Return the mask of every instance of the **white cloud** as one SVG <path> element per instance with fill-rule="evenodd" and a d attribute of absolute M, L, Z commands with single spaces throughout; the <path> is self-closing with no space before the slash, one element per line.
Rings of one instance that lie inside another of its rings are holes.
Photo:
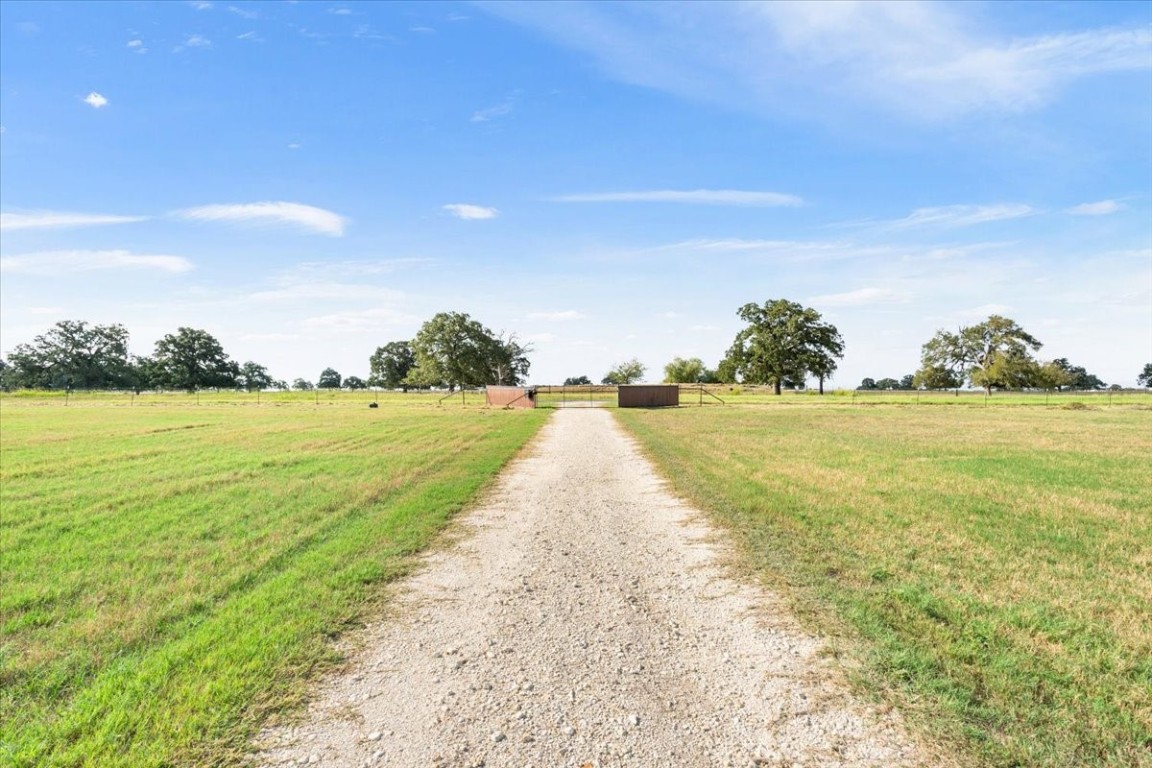
<path fill-rule="evenodd" d="M 244 341 L 276 342 L 279 341 L 298 341 L 304 338 L 299 334 L 294 334 L 271 332 L 273 333 L 249 333 L 240 335 L 240 339 Z"/>
<path fill-rule="evenodd" d="M 535 312 L 527 314 L 527 318 L 533 320 L 558 321 L 567 321 L 572 320 L 585 319 L 586 315 L 574 310 L 564 310 L 566 311 L 544 312 Z"/>
<path fill-rule="evenodd" d="M 849 292 L 816 296 L 808 298 L 806 303 L 828 306 L 855 306 L 881 304 L 902 303 L 907 301 L 907 297 L 895 291 L 877 288 L 864 288 Z"/>
<path fill-rule="evenodd" d="M 991 303 L 965 309 L 959 310 L 958 314 L 967 318 L 974 318 L 983 320 L 992 315 L 1000 315 L 1005 316 L 1014 310 L 1011 305 Z"/>
<path fill-rule="evenodd" d="M 937 120 L 980 111 L 1018 112 L 1043 106 L 1075 79 L 1108 72 L 1152 68 L 1152 31 L 1142 26 L 1094 29 L 1025 37 L 987 27 L 987 16 L 963 4 L 908 2 L 641 4 L 484 4 L 484 9 L 540 31 L 561 43 L 589 54 L 611 78 L 761 113 L 790 109 L 809 114 L 829 113 L 845 101 L 858 100 L 921 119 Z"/>
<path fill-rule="evenodd" d="M 1000 205 L 957 205 L 920 208 L 913 211 L 908 217 L 887 223 L 894 227 L 936 226 L 957 227 L 1018 218 L 1035 215 L 1038 211 L 1027 204 L 1002 204 Z"/>
<path fill-rule="evenodd" d="M 21 213 L 0 213 L 0 231 L 6 231 L 37 228 L 58 228 L 139 222 L 147 219 L 147 217 L 110 215 L 48 211 L 32 211 Z"/>
<path fill-rule="evenodd" d="M 93 91 L 88 94 L 83 100 L 83 101 L 94 108 L 99 109 L 107 105 L 109 102 L 107 98 L 97 92 Z"/>
<path fill-rule="evenodd" d="M 187 272 L 194 268 L 193 264 L 183 257 L 167 255 L 135 254 L 125 250 L 63 250 L 31 253 L 10 257 L 0 257 L 0 272 L 44 276 L 57 276 L 86 271 L 125 269 L 147 269 L 178 273 Z"/>
<path fill-rule="evenodd" d="M 504 116 L 509 114 L 515 109 L 515 96 L 509 96 L 502 102 L 491 107 L 474 112 L 471 118 L 471 122 L 488 122 L 495 118 Z"/>
<path fill-rule="evenodd" d="M 406 326 L 420 321 L 416 318 L 391 308 L 372 308 L 374 309 L 344 311 L 305 319 L 302 324 L 305 328 L 316 329 L 365 330 L 393 326 Z"/>
<path fill-rule="evenodd" d="M 232 13 L 249 20 L 257 19 L 260 15 L 255 11 L 246 9 L 235 6 L 228 6 L 227 10 Z"/>
<path fill-rule="evenodd" d="M 493 207 L 488 207 L 469 204 L 449 204 L 441 207 L 446 211 L 457 218 L 468 220 L 483 220 L 496 218 L 499 214 L 499 210 Z"/>
<path fill-rule="evenodd" d="M 244 40 L 254 42 L 264 42 L 264 39 L 258 35 L 254 30 L 241 34 L 236 37 L 237 40 Z"/>
<path fill-rule="evenodd" d="M 316 232 L 333 236 L 342 236 L 347 219 L 333 212 L 313 206 L 297 203 L 277 201 L 240 204 L 216 204 L 197 207 L 174 212 L 180 218 L 205 221 L 225 221 L 267 223 L 288 223 Z"/>
<path fill-rule="evenodd" d="M 872 258 L 877 257 L 890 258 L 894 253 L 893 247 L 885 245 L 861 245 L 848 241 L 831 240 L 827 241 L 755 240 L 728 238 L 716 240 L 699 239 L 681 242 L 659 247 L 660 251 L 712 252 L 716 251 L 743 255 L 756 258 L 805 262 Z"/>
<path fill-rule="evenodd" d="M 1065 212 L 1074 215 L 1099 216 L 1112 214 L 1117 212 L 1124 208 L 1123 204 L 1110 199 L 1097 202 L 1082 204 L 1065 209 Z"/>
<path fill-rule="evenodd" d="M 558 202 L 663 202 L 718 205 L 751 206 L 761 207 L 770 206 L 798 206 L 803 204 L 802 198 L 794 195 L 771 192 L 753 191 L 696 189 L 698 190 L 662 190 L 577 194 L 561 196 L 552 199 Z"/>
<path fill-rule="evenodd" d="M 213 9 L 213 3 L 206 0 L 191 0 L 190 4 L 194 9 L 200 11 Z"/>
<path fill-rule="evenodd" d="M 179 52 L 184 50 L 184 48 L 212 48 L 212 40 L 208 39 L 202 35 L 190 35 L 185 37 L 183 45 L 177 45 L 173 50 Z"/>
<path fill-rule="evenodd" d="M 254 292 L 243 297 L 243 302 L 288 302 L 300 300 L 330 300 L 343 302 L 357 300 L 374 301 L 395 300 L 401 297 L 400 293 L 373 285 L 360 283 L 344 283 L 333 281 L 299 280 L 291 277 L 280 281 L 279 287 L 273 289 Z"/>
<path fill-rule="evenodd" d="M 338 7 L 336 8 L 329 8 L 328 12 L 335 15 L 340 15 L 345 16 L 352 15 L 352 9 L 345 7 Z"/>
<path fill-rule="evenodd" d="M 147 53 L 148 50 L 141 39 L 133 39 L 128 42 L 126 46 L 127 47 L 135 52 L 140 54 Z"/>

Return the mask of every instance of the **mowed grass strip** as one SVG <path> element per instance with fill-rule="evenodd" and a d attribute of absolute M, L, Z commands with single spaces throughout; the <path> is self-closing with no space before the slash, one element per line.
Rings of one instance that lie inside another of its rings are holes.
<path fill-rule="evenodd" d="M 0 417 L 0 764 L 19 766 L 149 766 L 234 764 L 241 760 L 253 731 L 266 715 L 296 702 L 316 670 L 333 661 L 331 638 L 382 600 L 382 584 L 404 572 L 432 538 L 534 434 L 547 416 L 544 412 L 387 407 L 376 409 L 174 407 L 170 408 L 26 407 L 5 400 Z"/>
<path fill-rule="evenodd" d="M 677 492 L 694 501 L 734 533 L 749 563 L 771 586 L 789 595 L 805 620 L 842 640 L 837 644 L 861 662 L 860 682 L 901 707 L 935 744 L 954 744 L 967 764 L 986 766 L 1152 766 L 1152 412 L 1145 410 L 1077 411 L 1032 409 L 779 407 L 619 411 L 619 419 L 639 438 Z"/>

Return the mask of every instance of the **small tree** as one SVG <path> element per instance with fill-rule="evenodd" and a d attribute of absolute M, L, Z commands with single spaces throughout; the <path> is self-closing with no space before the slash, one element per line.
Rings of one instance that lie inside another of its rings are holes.
<path fill-rule="evenodd" d="M 878 384 L 874 379 L 867 377 L 861 380 L 861 384 L 856 388 L 859 390 L 869 391 L 878 389 Z"/>
<path fill-rule="evenodd" d="M 342 387 L 351 390 L 362 390 L 368 388 L 368 383 L 362 379 L 356 376 L 348 376 L 343 381 Z"/>
<path fill-rule="evenodd" d="M 647 368 L 635 358 L 632 359 L 616 365 L 602 378 L 602 383 L 608 385 L 625 385 L 632 384 L 642 379 Z"/>
<path fill-rule="evenodd" d="M 676 357 L 664 366 L 664 383 L 699 383 L 704 376 L 706 369 L 700 358 L 691 358 L 687 359 Z"/>
<path fill-rule="evenodd" d="M 1105 390 L 1106 384 L 1096 376 L 1091 374 L 1082 366 L 1075 366 L 1069 363 L 1068 358 L 1060 358 L 1052 361 L 1050 365 L 1057 367 L 1064 371 L 1067 375 L 1066 379 L 1061 388 L 1065 387 L 1075 390 Z"/>
<path fill-rule="evenodd" d="M 582 376 L 566 378 L 563 384 L 565 386 L 570 386 L 591 385 L 592 381 L 586 376 Z"/>
<path fill-rule="evenodd" d="M 393 389 L 400 388 L 407 389 L 405 381 L 416 362 L 409 341 L 392 341 L 377 349 L 370 358 L 370 373 L 368 381 L 369 385 Z"/>
<path fill-rule="evenodd" d="M 1152 388 L 1152 363 L 1148 363 L 1144 367 L 1143 371 L 1138 375 L 1137 380 L 1138 385 L 1148 388 Z"/>
<path fill-rule="evenodd" d="M 292 384 L 292 389 L 302 391 L 310 391 L 316 389 L 312 382 L 301 378 L 296 378 Z"/>
<path fill-rule="evenodd" d="M 913 381 L 914 387 L 930 390 L 957 389 L 963 384 L 962 378 L 948 367 L 942 366 L 929 366 L 920 369 L 914 376 Z"/>
<path fill-rule="evenodd" d="M 246 361 L 240 368 L 237 383 L 239 387 L 250 392 L 270 388 L 274 381 L 265 367 L 252 361 Z"/>
<path fill-rule="evenodd" d="M 320 389 L 340 389 L 342 380 L 341 374 L 332 368 L 326 368 L 321 373 L 316 386 Z"/>

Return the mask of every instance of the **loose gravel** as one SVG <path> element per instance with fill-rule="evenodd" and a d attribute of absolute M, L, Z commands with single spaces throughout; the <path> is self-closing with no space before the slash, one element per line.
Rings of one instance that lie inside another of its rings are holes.
<path fill-rule="evenodd" d="M 671 496 L 650 465 L 605 409 L 557 410 L 527 456 L 510 465 L 485 503 L 462 519 L 455 542 L 429 555 L 419 573 L 398 587 L 392 612 L 362 633 L 348 668 L 322 684 L 301 723 L 263 732 L 257 743 L 259 765 L 491 767 L 726 766 L 919 766 L 928 763 L 892 712 L 879 712 L 854 699 L 818 639 L 801 632 L 776 597 L 727 573 L 724 548 L 702 514 Z"/>

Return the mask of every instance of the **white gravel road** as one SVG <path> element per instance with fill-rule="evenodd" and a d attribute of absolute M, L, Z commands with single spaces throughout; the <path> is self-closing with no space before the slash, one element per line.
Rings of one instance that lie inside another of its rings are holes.
<path fill-rule="evenodd" d="M 421 572 L 399 585 L 392 613 L 362 632 L 346 670 L 322 684 L 301 723 L 261 734 L 256 762 L 261 765 L 514 767 L 587 766 L 913 766 L 927 763 L 892 713 L 882 714 L 853 699 L 835 665 L 820 654 L 821 642 L 801 632 L 777 598 L 726 573 L 723 545 L 702 514 L 671 496 L 650 465 L 605 409 L 557 410 L 526 456 L 510 465 L 484 504 L 464 517 L 453 542 L 429 555 Z"/>

